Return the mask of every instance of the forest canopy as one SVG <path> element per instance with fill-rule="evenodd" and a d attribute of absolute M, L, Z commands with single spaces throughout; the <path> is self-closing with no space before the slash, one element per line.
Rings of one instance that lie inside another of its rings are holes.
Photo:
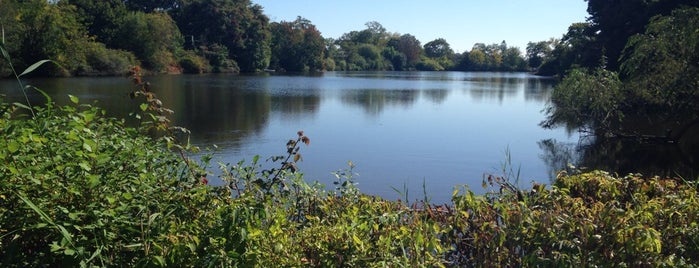
<path fill-rule="evenodd" d="M 455 54 L 446 39 L 440 38 L 423 43 L 413 35 L 389 32 L 378 21 L 366 22 L 366 29 L 348 32 L 336 39 L 324 37 L 319 29 L 310 21 L 300 16 L 294 21 L 271 22 L 264 12 L 264 8 L 247 0 L 164 0 L 152 1 L 120 0 L 0 0 L 0 24 L 4 30 L 6 49 L 14 60 L 15 67 L 22 68 L 41 59 L 52 59 L 61 66 L 48 66 L 34 74 L 44 76 L 117 75 L 127 73 L 129 66 L 140 65 L 154 73 L 257 72 L 269 69 L 294 72 L 348 70 L 423 70 L 432 71 L 449 70 L 472 71 L 528 71 L 530 66 L 519 48 L 507 46 L 506 42 L 492 44 L 476 43 L 470 51 Z M 5 63 L 0 63 L 0 76 L 8 76 L 11 68 Z"/>

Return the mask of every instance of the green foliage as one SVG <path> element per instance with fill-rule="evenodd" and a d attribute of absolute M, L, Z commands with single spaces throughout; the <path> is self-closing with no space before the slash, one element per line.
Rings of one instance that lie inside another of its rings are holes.
<path fill-rule="evenodd" d="M 62 4 L 75 6 L 76 17 L 86 28 L 90 36 L 94 37 L 96 41 L 105 44 L 107 47 L 112 48 L 117 46 L 116 39 L 117 32 L 122 22 L 129 12 L 126 7 L 125 1 L 115 0 L 98 1 L 94 0 L 64 0 L 59 2 Z"/>
<path fill-rule="evenodd" d="M 224 187 L 207 186 L 206 170 L 212 158 L 206 154 L 196 166 L 166 148 L 165 140 L 150 138 L 137 129 L 125 127 L 122 121 L 104 117 L 104 110 L 79 103 L 77 97 L 69 96 L 74 106 L 38 108 L 34 119 L 22 118 L 19 106 L 2 103 L 0 129 L 5 134 L 0 143 L 0 230 L 2 242 L 0 264 L 6 267 L 54 265 L 69 266 L 256 266 L 346 266 L 351 267 L 438 266 L 688 266 L 699 261 L 694 253 L 699 250 L 699 201 L 696 184 L 676 179 L 644 178 L 634 175 L 617 178 L 602 172 L 569 175 L 561 173 L 551 187 L 536 185 L 529 191 L 518 190 L 501 177 L 490 176 L 487 181 L 498 190 L 478 197 L 466 188 L 454 192 L 451 205 L 433 206 L 425 203 L 407 204 L 364 195 L 358 191 L 352 178 L 352 168 L 336 173 L 336 190 L 329 191 L 319 184 L 305 182 L 301 173 L 296 173 L 295 162 L 300 161 L 299 146 L 311 142 L 303 133 L 288 142 L 286 155 L 269 159 L 278 162 L 278 168 L 264 169 L 256 156 L 250 163 L 219 164 Z"/>
<path fill-rule="evenodd" d="M 180 6 L 170 12 L 175 20 L 181 32 L 188 40 L 188 48 L 192 49 L 201 46 L 208 47 L 204 50 L 216 50 L 208 48 L 215 44 L 222 45 L 228 49 L 226 58 L 234 60 L 242 72 L 255 72 L 268 67 L 271 55 L 270 42 L 269 19 L 263 14 L 261 6 L 252 4 L 249 0 L 242 1 L 222 0 L 195 0 L 193 1 L 183 1 Z M 217 66 L 213 62 L 211 66 Z"/>
<path fill-rule="evenodd" d="M 427 57 L 434 58 L 447 57 L 454 53 L 450 46 L 446 40 L 442 38 L 438 38 L 425 44 L 424 46 L 424 50 Z"/>
<path fill-rule="evenodd" d="M 630 94 L 629 101 L 632 105 L 645 107 L 643 111 L 649 114 L 661 114 L 668 120 L 677 120 L 687 116 L 699 119 L 699 110 L 696 105 L 699 100 L 699 30 L 699 8 L 687 8 L 674 10 L 671 15 L 655 17 L 647 27 L 645 33 L 631 37 L 626 49 L 626 53 L 621 69 L 625 80 L 629 81 Z"/>
<path fill-rule="evenodd" d="M 179 60 L 179 64 L 182 69 L 183 73 L 195 74 L 199 74 L 207 72 L 210 72 L 210 67 L 205 59 L 201 57 L 192 51 L 184 51 L 178 56 Z"/>
<path fill-rule="evenodd" d="M 508 47 L 506 42 L 504 41 L 499 44 L 492 44 L 488 45 L 481 43 L 475 43 L 470 52 L 464 53 L 461 58 L 456 67 L 457 70 L 472 71 L 523 71 L 527 70 L 527 65 L 523 56 L 519 48 L 515 47 Z"/>
<path fill-rule="evenodd" d="M 552 105 L 547 108 L 547 120 L 541 124 L 546 127 L 551 127 L 559 125 L 565 125 L 570 128 L 590 127 L 592 131 L 611 131 L 612 124 L 617 123 L 623 118 L 622 106 L 624 97 L 622 83 L 616 73 L 601 69 L 597 69 L 593 74 L 581 69 L 573 69 L 555 88 L 551 97 Z"/>
<path fill-rule="evenodd" d="M 551 57 L 552 45 L 554 40 L 547 41 L 531 42 L 527 43 L 526 52 L 527 63 L 530 68 L 537 69 L 546 61 Z"/>
<path fill-rule="evenodd" d="M 169 67 L 176 66 L 175 52 L 182 47 L 183 37 L 172 18 L 167 13 L 144 13 L 137 12 L 130 13 L 125 17 L 116 34 L 116 38 L 115 43 L 118 48 L 131 51 L 142 61 L 145 67 L 157 72 L 163 72 L 167 71 Z"/>
<path fill-rule="evenodd" d="M 598 134 L 611 134 L 615 136 L 655 137 L 661 140 L 674 142 L 683 138 L 689 129 L 695 126 L 699 117 L 699 110 L 695 104 L 699 99 L 697 88 L 699 88 L 699 69 L 697 65 L 699 35 L 696 30 L 699 26 L 699 12 L 697 8 L 675 9 L 670 15 L 655 17 L 647 26 L 646 33 L 636 35 L 630 38 L 621 63 L 621 75 L 614 72 L 599 68 L 592 71 L 577 69 L 570 71 L 559 85 L 555 89 L 552 96 L 552 105 L 548 110 L 548 118 L 544 125 L 549 126 L 566 123 L 569 127 L 585 127 Z M 554 51 L 558 60 L 562 59 L 568 63 L 558 62 L 564 66 L 570 66 L 588 59 L 581 51 L 589 51 L 589 44 L 594 43 L 590 37 L 590 25 L 580 25 L 570 28 L 568 36 Z M 634 124 L 627 124 L 621 120 L 624 115 L 630 115 L 633 121 L 641 121 Z M 607 61 L 603 58 L 598 64 L 604 67 Z M 545 68 L 551 61 L 544 64 L 541 68 Z M 557 49 L 564 46 L 570 49 Z M 569 55 L 578 55 L 576 59 Z"/>
<path fill-rule="evenodd" d="M 86 30 L 78 21 L 73 6 L 52 4 L 45 1 L 35 1 L 11 1 L 3 2 L 3 10 L 7 5 L 9 14 L 14 21 L 7 26 L 10 40 L 7 47 L 8 53 L 17 59 L 15 65 L 20 68 L 26 68 L 29 64 L 42 59 L 50 58 L 61 65 L 46 66 L 38 71 L 34 75 L 67 76 L 75 72 L 86 64 L 86 48 L 90 42 Z"/>
<path fill-rule="evenodd" d="M 622 52 L 626 46 L 629 38 L 634 35 L 643 33 L 651 18 L 658 16 L 667 16 L 675 9 L 685 6 L 695 7 L 699 7 L 698 1 L 686 0 L 662 1 L 619 1 L 587 0 L 588 4 L 587 10 L 590 15 L 589 20 L 593 27 L 592 32 L 596 33 L 599 44 L 596 48 L 598 51 L 603 53 L 608 60 L 608 69 L 615 71 L 620 69 Z"/>
<path fill-rule="evenodd" d="M 122 75 L 127 74 L 132 66 L 140 65 L 136 57 L 133 53 L 122 50 L 109 49 L 105 47 L 105 44 L 93 42 L 87 46 L 86 66 L 79 70 L 77 74 L 80 75 Z"/>
<path fill-rule="evenodd" d="M 315 26 L 309 20 L 299 17 L 295 21 L 289 22 L 271 23 L 272 41 L 271 40 L 272 51 L 272 55 L 269 68 L 282 71 L 283 70 L 295 72 L 312 71 L 323 70 L 323 64 L 325 45 L 325 41 Z"/>
<path fill-rule="evenodd" d="M 439 62 L 434 59 L 429 58 L 425 58 L 418 62 L 415 67 L 417 70 L 424 71 L 442 71 L 446 69 L 439 63 Z"/>

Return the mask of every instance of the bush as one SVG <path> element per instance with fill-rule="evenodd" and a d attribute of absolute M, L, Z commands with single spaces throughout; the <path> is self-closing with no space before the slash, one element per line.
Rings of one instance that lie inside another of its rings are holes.
<path fill-rule="evenodd" d="M 128 73 L 130 68 L 133 66 L 140 65 L 133 53 L 121 50 L 107 49 L 103 43 L 91 42 L 88 48 L 86 57 L 88 66 L 81 71 L 78 72 L 78 75 L 105 75 L 109 76 L 116 75 L 124 75 Z"/>
<path fill-rule="evenodd" d="M 180 54 L 179 60 L 179 64 L 182 69 L 183 73 L 195 74 L 199 74 L 210 71 L 210 68 L 207 63 L 205 59 L 197 55 L 192 51 L 186 51 Z"/>
<path fill-rule="evenodd" d="M 349 169 L 336 172 L 335 190 L 327 190 L 317 183 L 308 183 L 297 170 L 296 162 L 301 161 L 300 146 L 311 141 L 302 131 L 286 143 L 286 154 L 270 158 L 279 168 L 263 168 L 257 156 L 249 163 L 219 164 L 222 186 L 209 186 L 206 174 L 212 155 L 204 155 L 199 162 L 184 157 L 190 146 L 175 143 L 172 133 L 159 139 L 147 135 L 151 126 L 168 131 L 166 110 L 152 92 L 137 90 L 132 95 L 145 95 L 147 103 L 141 104 L 143 124 L 137 128 L 126 127 L 123 120 L 105 117 L 102 109 L 80 103 L 76 97 L 69 96 L 74 105 L 55 108 L 50 100 L 45 107 L 33 107 L 29 116 L 24 105 L 0 102 L 0 164 L 0 267 L 75 266 L 282 267 L 433 267 L 456 266 L 513 267 L 530 266 L 565 267 L 609 266 L 630 267 L 677 266 L 696 267 L 699 262 L 699 199 L 696 183 L 672 178 L 646 178 L 633 174 L 619 178 L 600 171 L 571 175 L 561 172 L 551 187 L 536 184 L 528 191 L 519 190 L 504 177 L 488 176 L 483 182 L 497 190 L 478 197 L 465 187 L 454 192 L 451 205 L 435 206 L 423 202 L 411 204 L 361 194 L 355 186 L 351 162 Z M 146 87 L 137 67 L 131 72 L 138 87 Z"/>
<path fill-rule="evenodd" d="M 416 69 L 422 71 L 443 71 L 444 69 L 440 63 L 433 59 L 427 58 L 423 58 L 421 61 L 416 64 Z"/>

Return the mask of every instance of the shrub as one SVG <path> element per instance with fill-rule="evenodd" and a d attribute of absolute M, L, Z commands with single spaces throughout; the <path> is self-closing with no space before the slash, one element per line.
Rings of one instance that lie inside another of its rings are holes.
<path fill-rule="evenodd" d="M 184 73 L 194 74 L 198 74 L 211 71 L 207 63 L 205 59 L 197 55 L 192 51 L 184 51 L 179 57 L 179 63 Z"/>
<path fill-rule="evenodd" d="M 130 68 L 135 65 L 140 65 L 133 53 L 121 50 L 110 49 L 106 48 L 104 44 L 95 42 L 91 42 L 87 50 L 87 66 L 81 73 L 79 70 L 78 75 L 124 75 L 128 73 Z"/>

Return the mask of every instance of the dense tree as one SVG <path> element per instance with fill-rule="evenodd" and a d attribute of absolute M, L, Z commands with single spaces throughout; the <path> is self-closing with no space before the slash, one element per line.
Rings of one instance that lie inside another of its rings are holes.
<path fill-rule="evenodd" d="M 503 51 L 503 56 L 502 71 L 519 71 L 527 69 L 527 64 L 521 53 L 520 49 L 516 47 L 508 47 Z"/>
<path fill-rule="evenodd" d="M 458 70 L 467 71 L 527 71 L 527 66 L 526 61 L 522 55 L 522 53 L 518 47 L 508 47 L 506 42 L 504 41 L 499 44 L 494 44 L 486 45 L 483 43 L 476 43 L 470 51 L 458 56 L 453 57 L 458 60 L 458 64 L 454 67 Z"/>
<path fill-rule="evenodd" d="M 393 46 L 396 50 L 402 53 L 406 58 L 406 63 L 408 67 L 414 66 L 420 59 L 423 52 L 422 47 L 419 40 L 415 36 L 408 34 L 402 34 L 398 39 L 394 39 L 389 41 L 389 45 Z"/>
<path fill-rule="evenodd" d="M 270 68 L 274 69 L 298 72 L 303 71 L 314 71 L 323 69 L 323 61 L 325 49 L 325 42 L 320 33 L 310 21 L 299 16 L 295 21 L 289 22 L 271 23 L 272 41 L 271 39 L 272 52 Z"/>
<path fill-rule="evenodd" d="M 557 42 L 554 38 L 548 41 L 528 42 L 526 49 L 526 55 L 528 67 L 535 69 L 539 68 L 540 66 L 552 56 L 551 53 Z"/>
<path fill-rule="evenodd" d="M 382 52 L 382 55 L 388 64 L 387 66 L 389 70 L 402 70 L 407 67 L 407 57 L 402 53 L 395 48 L 390 46 L 386 46 Z"/>
<path fill-rule="evenodd" d="M 426 43 L 424 47 L 425 54 L 428 58 L 423 60 L 428 64 L 422 64 L 422 69 L 426 68 L 432 70 L 442 70 L 451 69 L 454 65 L 454 52 L 448 42 L 443 38 L 438 38 Z"/>
<path fill-rule="evenodd" d="M 449 57 L 454 53 L 449 44 L 446 40 L 442 38 L 438 38 L 425 44 L 424 49 L 426 56 L 432 58 Z"/>
<path fill-rule="evenodd" d="M 562 74 L 567 70 L 573 68 L 586 68 L 591 70 L 600 67 L 606 67 L 607 61 L 602 53 L 603 49 L 600 46 L 594 29 L 590 23 L 574 23 L 568 28 L 568 32 L 563 36 L 560 42 L 555 43 L 555 47 L 551 54 L 538 70 L 538 73 L 542 75 L 558 75 Z"/>
<path fill-rule="evenodd" d="M 645 33 L 632 36 L 626 48 L 621 67 L 621 73 L 628 86 L 626 103 L 633 107 L 638 107 L 638 111 L 647 116 L 661 119 L 666 122 L 678 122 L 679 125 L 669 126 L 675 131 L 674 135 L 682 135 L 681 129 L 688 124 L 698 124 L 699 113 L 699 55 L 699 8 L 675 9 L 670 16 L 655 17 L 647 27 Z"/>
<path fill-rule="evenodd" d="M 218 44 L 227 47 L 229 51 L 228 57 L 235 60 L 240 67 L 241 71 L 252 72 L 266 68 L 270 59 L 270 47 L 269 42 L 271 38 L 268 27 L 269 20 L 263 13 L 262 7 L 253 4 L 248 0 L 193 0 L 183 2 L 181 6 L 171 12 L 180 30 L 188 41 L 187 48 L 194 49 L 198 44 L 205 48 Z"/>
<path fill-rule="evenodd" d="M 269 18 L 263 12 L 261 5 L 252 5 L 248 2 L 245 9 L 245 17 L 243 18 L 244 34 L 241 38 L 243 46 L 238 48 L 234 48 L 235 58 L 242 71 L 251 72 L 261 71 L 269 65 L 271 54 L 270 46 L 269 42 L 271 37 L 269 30 Z M 322 50 L 322 42 L 319 46 Z M 315 46 L 308 44 L 313 47 L 319 47 Z"/>
<path fill-rule="evenodd" d="M 151 13 L 134 12 L 128 14 L 124 19 L 123 23 L 119 28 L 114 42 L 118 48 L 134 52 L 137 57 L 142 60 L 145 67 L 159 72 L 163 72 L 177 65 L 175 57 L 175 53 L 181 48 L 183 40 L 182 36 L 175 23 L 169 15 L 161 12 Z"/>
<path fill-rule="evenodd" d="M 676 9 L 669 16 L 657 16 L 647 25 L 644 33 L 630 37 L 621 61 L 621 76 L 615 71 L 607 70 L 603 59 L 598 68 L 592 71 L 588 68 L 571 71 L 555 89 L 552 96 L 552 104 L 546 125 L 566 124 L 572 127 L 586 127 L 595 133 L 607 136 L 655 136 L 672 141 L 680 140 L 690 128 L 696 128 L 699 123 L 699 110 L 696 105 L 699 100 L 699 42 L 699 8 Z"/>
<path fill-rule="evenodd" d="M 122 0 L 130 10 L 145 12 L 161 11 L 165 11 L 170 10 L 179 6 L 180 2 L 185 2 L 188 0 L 127 0 Z"/>
<path fill-rule="evenodd" d="M 128 12 L 123 0 L 63 0 L 62 3 L 72 5 L 76 7 L 77 17 L 80 21 L 87 29 L 89 34 L 95 37 L 97 41 L 101 42 L 110 47 L 114 47 L 115 36 L 118 29 L 122 24 Z"/>
<path fill-rule="evenodd" d="M 13 31 L 19 34 L 12 37 L 19 39 L 16 54 L 18 67 L 23 68 L 36 61 L 44 59 L 52 59 L 60 65 L 46 65 L 41 72 L 35 73 L 41 75 L 69 75 L 84 67 L 86 60 L 86 51 L 89 41 L 86 29 L 78 22 L 74 6 L 68 5 L 51 4 L 44 0 L 33 0 L 31 1 L 3 2 L 3 7 L 14 5 L 18 13 L 16 17 L 18 23 L 14 26 L 19 28 Z"/>
<path fill-rule="evenodd" d="M 654 1 L 636 0 L 615 1 L 603 0 L 587 0 L 588 4 L 589 22 L 591 23 L 592 31 L 597 34 L 598 41 L 601 45 L 599 48 L 604 50 L 604 54 L 608 61 L 607 68 L 611 70 L 617 70 L 620 64 L 619 59 L 622 51 L 626 45 L 628 38 L 636 34 L 642 33 L 648 23 L 650 18 L 657 15 L 669 15 L 672 10 L 681 6 L 699 6 L 699 2 L 695 0 L 659 0 Z"/>

